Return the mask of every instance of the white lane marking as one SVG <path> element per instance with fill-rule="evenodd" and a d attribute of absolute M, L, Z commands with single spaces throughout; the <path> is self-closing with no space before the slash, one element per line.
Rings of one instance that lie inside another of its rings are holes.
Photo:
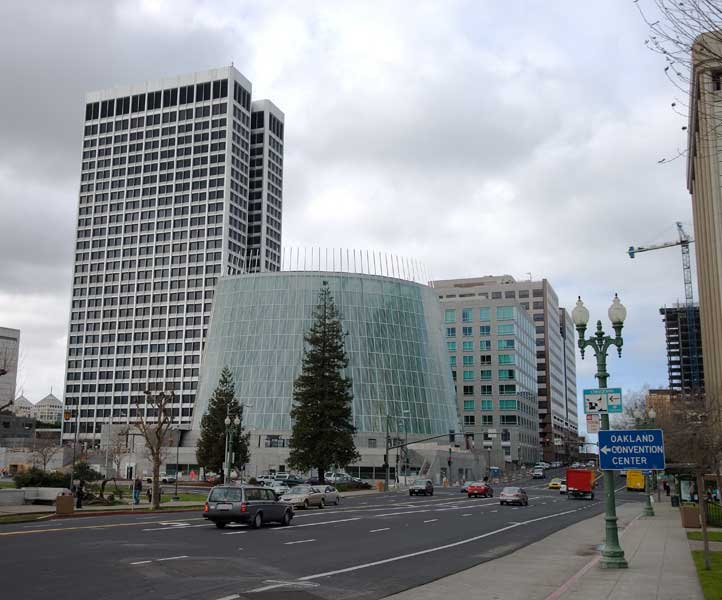
<path fill-rule="evenodd" d="M 204 523 L 202 524 L 194 525 L 174 526 L 168 527 L 150 528 L 142 529 L 143 532 L 152 531 L 172 531 L 181 530 L 189 528 L 208 527 L 212 524 L 209 523 Z"/>
<path fill-rule="evenodd" d="M 378 532 L 387 531 L 391 529 L 392 528 L 387 527 L 386 528 L 382 528 L 370 530 L 369 533 L 374 533 Z"/>
<path fill-rule="evenodd" d="M 432 510 L 430 509 L 425 509 L 423 510 L 406 511 L 398 512 L 388 513 L 376 515 L 378 517 L 384 517 L 411 514 L 429 512 Z"/>
<path fill-rule="evenodd" d="M 240 595 L 236 594 L 232 594 L 234 595 L 230 595 L 219 598 L 216 600 L 235 600 L 240 598 Z"/>
<path fill-rule="evenodd" d="M 428 520 L 425 520 L 424 523 L 430 523 L 438 521 L 438 519 L 432 519 Z"/>
<path fill-rule="evenodd" d="M 497 513 L 498 511 L 498 509 L 496 510 L 489 511 L 492 513 Z"/>
<path fill-rule="evenodd" d="M 188 558 L 188 556 L 186 555 L 181 555 L 179 556 L 169 557 L 165 558 L 157 559 L 158 562 L 165 561 L 175 560 L 180 559 Z"/>
<path fill-rule="evenodd" d="M 472 513 L 465 513 L 460 516 L 465 517 L 472 516 Z"/>
<path fill-rule="evenodd" d="M 291 541 L 285 543 L 285 545 L 289 545 L 300 544 L 305 543 L 314 542 L 317 540 L 315 539 L 309 539 L 305 540 Z"/>
<path fill-rule="evenodd" d="M 223 535 L 230 535 L 245 534 L 249 532 L 246 530 L 241 530 L 243 531 L 238 531 L 224 532 Z"/>
<path fill-rule="evenodd" d="M 250 590 L 245 593 L 255 593 L 262 592 L 274 589 L 281 587 L 300 587 L 304 588 L 314 587 L 318 587 L 319 584 L 311 582 L 299 582 L 297 581 L 287 582 L 275 580 L 266 580 L 263 582 L 271 584 L 266 586 Z"/>
<path fill-rule="evenodd" d="M 300 577 L 298 581 L 307 581 L 311 580 L 359 570 L 380 565 L 394 562 L 444 550 L 473 542 L 522 526 L 548 519 L 558 517 L 576 512 L 580 509 L 574 509 L 532 519 L 497 529 L 490 532 L 448 544 L 389 558 L 336 570 Z"/>
<path fill-rule="evenodd" d="M 356 518 L 341 519 L 337 520 L 317 522 L 304 524 L 300 525 L 293 525 L 285 527 L 277 528 L 273 529 L 273 531 L 286 531 L 295 528 L 308 527 L 322 525 L 354 521 L 361 520 L 361 517 L 354 517 Z"/>
<path fill-rule="evenodd" d="M 140 561 L 129 563 L 132 565 L 138 565 L 147 564 L 153 562 L 150 560 L 146 560 L 144 561 Z"/>

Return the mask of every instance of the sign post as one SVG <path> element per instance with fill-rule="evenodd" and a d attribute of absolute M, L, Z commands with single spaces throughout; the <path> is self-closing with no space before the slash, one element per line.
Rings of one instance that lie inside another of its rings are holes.
<path fill-rule="evenodd" d="M 652 430 L 632 430 L 628 431 L 612 430 L 603 430 L 599 432 L 600 468 L 604 470 L 625 470 L 629 469 L 642 470 L 665 470 L 665 459 L 663 439 L 663 432 L 659 429 Z"/>

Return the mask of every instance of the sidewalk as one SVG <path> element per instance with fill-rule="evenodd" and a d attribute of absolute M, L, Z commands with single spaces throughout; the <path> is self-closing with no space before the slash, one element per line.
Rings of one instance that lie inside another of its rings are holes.
<path fill-rule="evenodd" d="M 667 501 L 654 505 L 656 516 L 651 518 L 640 517 L 644 505 L 637 503 L 622 504 L 617 510 L 620 528 L 625 528 L 620 541 L 630 568 L 619 570 L 599 569 L 597 545 L 603 541 L 604 531 L 603 515 L 580 522 L 506 556 L 390 597 L 388 600 L 429 600 L 447 597 L 485 600 L 703 600 L 685 531 L 682 527 L 678 509 L 673 509 Z"/>

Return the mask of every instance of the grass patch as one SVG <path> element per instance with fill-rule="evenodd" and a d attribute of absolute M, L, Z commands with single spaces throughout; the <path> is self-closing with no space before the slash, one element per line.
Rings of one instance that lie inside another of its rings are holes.
<path fill-rule="evenodd" d="M 201 503 L 205 502 L 208 495 L 207 493 L 188 493 L 180 492 L 178 495 L 180 501 L 195 501 Z M 162 503 L 168 503 L 173 502 L 171 499 L 174 494 L 163 494 L 162 499 Z"/>
<path fill-rule="evenodd" d="M 712 531 L 708 533 L 708 538 L 710 542 L 722 542 L 722 532 L 718 531 Z M 691 532 L 687 532 L 687 536 L 689 540 L 703 541 L 702 531 L 693 531 Z"/>
<path fill-rule="evenodd" d="M 708 572 L 704 567 L 704 562 L 703 551 L 693 551 L 692 553 L 705 600 L 719 600 L 722 596 L 722 552 L 710 552 L 711 569 Z"/>
<path fill-rule="evenodd" d="M 4 515 L 0 516 L 0 524 L 8 524 L 30 522 L 46 519 L 54 515 L 52 513 L 27 513 L 23 514 L 18 514 Z"/>
<path fill-rule="evenodd" d="M 16 488 L 15 483 L 12 481 L 0 481 L 0 489 L 4 489 L 12 488 L 12 489 Z"/>

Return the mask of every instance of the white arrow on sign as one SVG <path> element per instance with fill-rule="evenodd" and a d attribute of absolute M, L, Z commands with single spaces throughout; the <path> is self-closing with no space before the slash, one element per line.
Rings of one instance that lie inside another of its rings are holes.
<path fill-rule="evenodd" d="M 605 455 L 611 451 L 610 447 L 604 446 L 600 448 L 600 451 L 604 453 Z"/>

